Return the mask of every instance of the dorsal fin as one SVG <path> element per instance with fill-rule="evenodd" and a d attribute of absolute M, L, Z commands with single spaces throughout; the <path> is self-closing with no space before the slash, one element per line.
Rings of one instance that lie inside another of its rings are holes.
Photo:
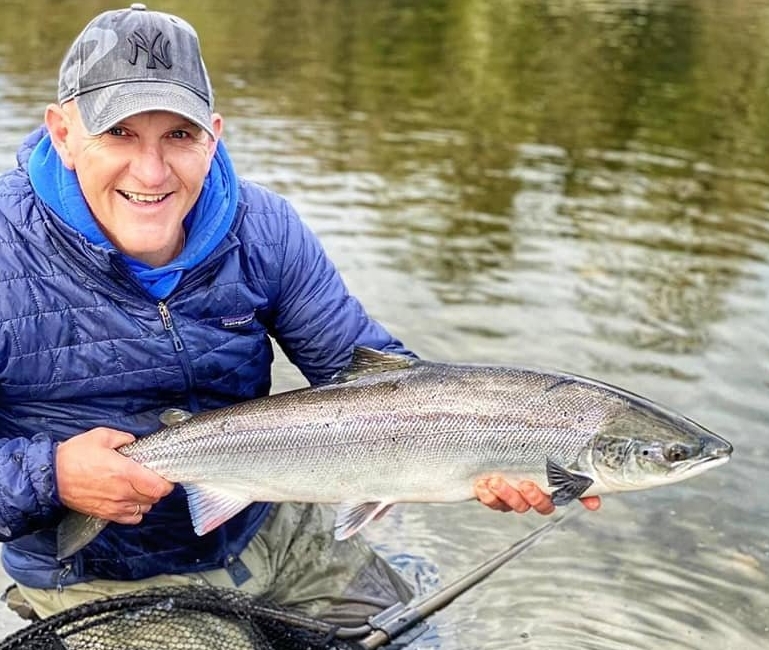
<path fill-rule="evenodd" d="M 356 346 L 353 351 L 353 357 L 351 363 L 344 369 L 338 372 L 332 379 L 336 382 L 346 382 L 367 375 L 408 368 L 416 363 L 417 359 L 401 354 L 385 352 L 362 346 Z"/>

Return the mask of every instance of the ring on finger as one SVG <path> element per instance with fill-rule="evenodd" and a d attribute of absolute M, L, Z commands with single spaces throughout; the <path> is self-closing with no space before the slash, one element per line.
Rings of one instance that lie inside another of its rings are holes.
<path fill-rule="evenodd" d="M 134 516 L 140 516 L 141 514 L 141 505 L 137 503 L 136 506 L 135 513 L 134 511 Z"/>

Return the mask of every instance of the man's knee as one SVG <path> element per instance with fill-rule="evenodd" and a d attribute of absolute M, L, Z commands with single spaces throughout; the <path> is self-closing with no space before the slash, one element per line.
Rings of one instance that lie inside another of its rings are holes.
<path fill-rule="evenodd" d="M 32 606 L 24 597 L 18 588 L 16 584 L 11 584 L 5 591 L 0 598 L 8 607 L 12 611 L 24 620 L 35 621 L 40 620 L 40 617 L 37 615 Z"/>

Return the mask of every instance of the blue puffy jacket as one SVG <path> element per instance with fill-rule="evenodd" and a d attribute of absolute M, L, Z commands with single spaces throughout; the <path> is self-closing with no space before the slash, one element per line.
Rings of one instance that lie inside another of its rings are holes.
<path fill-rule="evenodd" d="M 240 178 L 237 213 L 231 231 L 201 265 L 188 272 L 165 302 L 154 299 L 136 280 L 118 253 L 94 246 L 47 209 L 32 190 L 25 164 L 42 131 L 28 137 L 18 154 L 19 167 L 0 177 L 0 498 L 0 541 L 4 542 L 2 562 L 10 577 L 30 587 L 48 588 L 96 578 L 129 579 L 223 567 L 243 549 L 265 518 L 270 504 L 255 504 L 204 537 L 193 533 L 183 490 L 179 486 L 135 526 L 110 525 L 90 544 L 63 564 L 55 559 L 55 528 L 65 512 L 57 497 L 54 457 L 57 442 L 94 427 L 108 426 L 142 436 L 159 428 L 158 415 L 170 406 L 202 411 L 269 393 L 273 337 L 311 384 L 323 383 L 349 362 L 354 344 L 403 352 L 403 346 L 367 315 L 359 302 L 348 294 L 339 274 L 286 199 Z"/>

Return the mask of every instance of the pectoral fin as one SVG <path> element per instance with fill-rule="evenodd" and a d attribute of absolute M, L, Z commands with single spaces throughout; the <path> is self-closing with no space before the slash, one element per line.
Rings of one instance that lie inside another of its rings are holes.
<path fill-rule="evenodd" d="M 70 511 L 59 524 L 57 531 L 57 559 L 61 560 L 73 555 L 96 537 L 108 524 L 108 520 L 87 515 L 74 511 Z"/>
<path fill-rule="evenodd" d="M 337 512 L 334 528 L 335 530 L 334 535 L 336 540 L 344 540 L 353 535 L 360 530 L 373 519 L 385 514 L 394 504 L 382 502 L 364 502 L 366 503 L 346 504 L 341 505 Z"/>
<path fill-rule="evenodd" d="M 551 498 L 554 505 L 559 506 L 567 504 L 573 500 L 579 498 L 593 483 L 593 479 L 584 475 L 571 472 L 548 458 L 546 462 L 546 473 L 550 487 L 555 488 L 551 494 Z"/>

